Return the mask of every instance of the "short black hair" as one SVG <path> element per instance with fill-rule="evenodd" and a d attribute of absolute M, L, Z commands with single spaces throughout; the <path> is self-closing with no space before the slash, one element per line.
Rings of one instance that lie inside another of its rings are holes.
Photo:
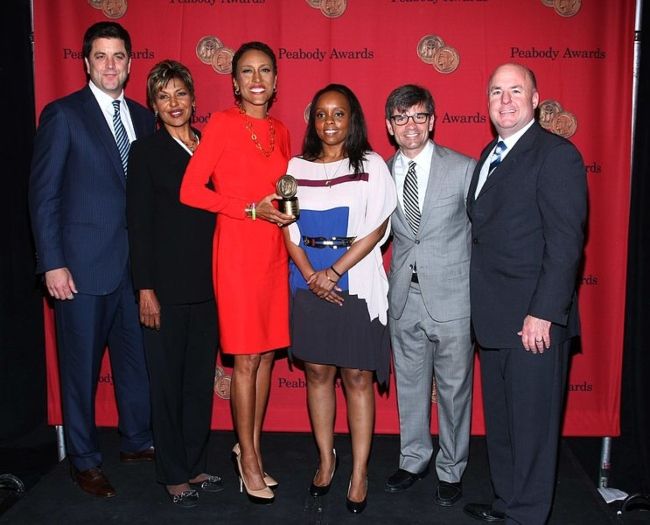
<path fill-rule="evenodd" d="M 237 73 L 237 67 L 240 60 L 247 51 L 256 50 L 266 54 L 271 60 L 273 71 L 273 73 L 277 75 L 278 68 L 277 67 L 277 58 L 271 47 L 264 43 L 259 41 L 250 41 L 252 42 L 247 42 L 241 45 L 234 54 L 232 60 L 232 69 L 231 74 L 233 79 L 236 79 Z M 240 103 L 241 99 L 241 95 L 235 92 L 235 97 Z"/>
<path fill-rule="evenodd" d="M 89 58 L 93 43 L 97 38 L 112 38 L 121 39 L 124 43 L 128 55 L 131 56 L 132 47 L 129 33 L 119 23 L 108 21 L 103 21 L 94 24 L 87 29 L 84 35 L 82 51 L 84 58 Z"/>
<path fill-rule="evenodd" d="M 413 84 L 407 84 L 394 89 L 388 96 L 385 107 L 385 113 L 386 119 L 390 119 L 394 111 L 403 112 L 416 105 L 420 104 L 424 105 L 427 113 L 433 115 L 435 110 L 435 104 L 431 93 L 425 88 L 421 86 Z"/>
<path fill-rule="evenodd" d="M 344 85 L 332 83 L 316 92 L 311 102 L 307 127 L 303 144 L 302 155 L 306 160 L 315 161 L 322 152 L 322 144 L 315 128 L 315 113 L 317 100 L 326 92 L 338 92 L 346 98 L 350 107 L 350 115 L 348 131 L 343 148 L 355 173 L 359 173 L 362 169 L 362 164 L 365 159 L 365 153 L 372 150 L 368 139 L 367 128 L 360 102 L 351 89 Z"/>

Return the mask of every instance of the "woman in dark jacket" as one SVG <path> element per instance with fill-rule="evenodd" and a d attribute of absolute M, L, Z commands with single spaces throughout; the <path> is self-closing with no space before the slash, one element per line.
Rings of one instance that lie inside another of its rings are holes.
<path fill-rule="evenodd" d="M 144 343 L 150 377 L 157 480 L 164 485 L 173 503 L 183 507 L 196 506 L 199 496 L 198 490 L 217 492 L 223 489 L 221 478 L 206 473 L 206 449 L 210 432 L 217 339 L 217 323 L 211 271 L 212 238 L 215 221 L 214 214 L 185 206 L 179 202 L 179 191 L 184 171 L 200 140 L 200 133 L 189 125 L 195 104 L 193 81 L 189 69 L 176 61 L 164 60 L 153 67 L 147 79 L 148 103 L 155 112 L 160 128 L 154 135 L 136 141 L 131 145 L 127 186 L 127 209 L 130 249 L 134 286 L 138 292 L 140 320 L 144 328 Z"/>

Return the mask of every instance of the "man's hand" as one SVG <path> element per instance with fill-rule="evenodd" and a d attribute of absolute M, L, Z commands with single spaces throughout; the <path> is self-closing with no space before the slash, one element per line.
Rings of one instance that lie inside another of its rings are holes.
<path fill-rule="evenodd" d="M 141 324 L 148 328 L 159 330 L 160 328 L 160 305 L 156 295 L 153 289 L 141 289 L 139 292 L 139 315 Z"/>
<path fill-rule="evenodd" d="M 49 294 L 55 299 L 62 300 L 72 300 L 77 292 L 76 286 L 70 272 L 66 267 L 50 270 L 45 273 L 45 284 Z"/>
<path fill-rule="evenodd" d="M 534 353 L 543 353 L 545 349 L 549 348 L 551 343 L 550 332 L 551 322 L 528 315 L 524 318 L 523 328 L 518 334 L 522 338 L 522 343 L 525 349 Z"/>

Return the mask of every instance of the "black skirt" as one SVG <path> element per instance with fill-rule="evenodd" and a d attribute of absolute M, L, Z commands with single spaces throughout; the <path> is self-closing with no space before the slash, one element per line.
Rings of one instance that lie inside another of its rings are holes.
<path fill-rule="evenodd" d="M 380 323 L 379 319 L 370 320 L 366 301 L 346 292 L 339 293 L 344 299 L 343 305 L 339 306 L 321 299 L 309 290 L 298 289 L 292 299 L 292 355 L 305 362 L 355 369 L 375 371 L 379 383 L 386 385 L 389 377 L 390 345 L 388 327 Z"/>

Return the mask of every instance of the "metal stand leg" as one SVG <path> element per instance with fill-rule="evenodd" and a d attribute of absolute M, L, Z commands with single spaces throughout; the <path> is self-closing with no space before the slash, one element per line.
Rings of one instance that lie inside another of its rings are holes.
<path fill-rule="evenodd" d="M 604 488 L 608 487 L 610 470 L 611 464 L 610 465 L 611 447 L 611 437 L 603 437 L 602 441 L 601 450 L 601 454 L 599 472 L 599 477 L 598 488 Z"/>
<path fill-rule="evenodd" d="M 57 442 L 57 455 L 59 462 L 63 461 L 66 456 L 65 441 L 64 437 L 63 426 L 61 425 L 56 425 L 55 427 Z"/>

